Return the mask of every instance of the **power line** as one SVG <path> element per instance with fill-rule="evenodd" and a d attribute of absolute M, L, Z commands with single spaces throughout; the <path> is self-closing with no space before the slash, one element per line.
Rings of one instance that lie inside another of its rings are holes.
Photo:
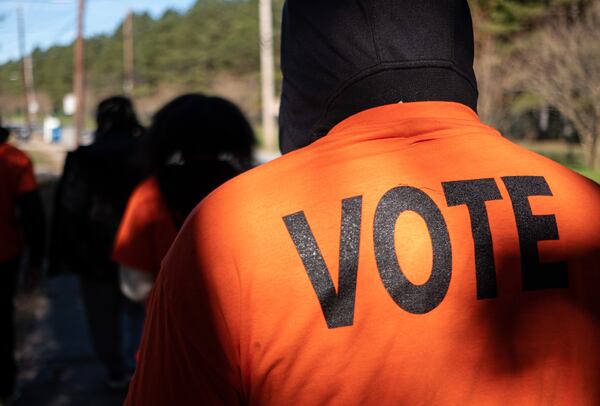
<path fill-rule="evenodd" d="M 51 42 L 53 43 L 57 42 L 60 38 L 70 30 L 75 28 L 75 24 L 70 18 L 65 25 L 60 29 Z"/>
<path fill-rule="evenodd" d="M 46 0 L 0 0 L 0 4 L 25 4 L 29 3 L 33 4 L 56 5 L 62 5 L 73 4 L 73 0 L 50 0 L 52 1 Z"/>

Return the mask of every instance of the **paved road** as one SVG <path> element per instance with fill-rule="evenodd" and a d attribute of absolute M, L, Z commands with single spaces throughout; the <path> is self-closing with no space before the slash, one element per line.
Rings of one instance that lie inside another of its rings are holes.
<path fill-rule="evenodd" d="M 79 294 L 78 279 L 73 276 L 60 276 L 47 282 L 43 290 L 34 295 L 19 296 L 17 300 L 17 323 L 19 328 L 17 358 L 20 365 L 19 382 L 20 397 L 13 406 L 36 406 L 47 405 L 55 406 L 74 405 L 109 406 L 122 404 L 125 392 L 116 392 L 109 389 L 104 381 L 104 370 L 93 354 L 90 344 L 87 327 Z"/>

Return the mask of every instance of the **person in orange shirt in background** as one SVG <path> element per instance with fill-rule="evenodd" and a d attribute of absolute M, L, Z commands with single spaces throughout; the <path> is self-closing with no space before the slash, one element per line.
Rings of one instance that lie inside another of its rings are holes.
<path fill-rule="evenodd" d="M 28 273 L 26 280 L 33 281 L 39 277 L 44 247 L 45 233 L 45 219 L 31 161 L 25 153 L 7 143 L 9 132 L 6 128 L 0 127 L 0 325 L 2 329 L 0 335 L 0 404 L 11 397 L 15 388 L 17 368 L 14 357 L 14 297 L 16 292 L 18 273 L 24 248 L 28 247 Z"/>
<path fill-rule="evenodd" d="M 130 300 L 141 301 L 145 300 L 160 269 L 160 264 L 189 213 L 204 197 L 221 184 L 252 167 L 252 150 L 255 140 L 252 128 L 238 107 L 225 99 L 197 94 L 188 94 L 175 99 L 163 107 L 155 116 L 148 136 L 144 155 L 149 167 L 147 171 L 152 175 L 136 188 L 129 201 L 114 244 L 113 259 L 121 264 L 120 277 L 122 291 Z"/>
<path fill-rule="evenodd" d="M 139 361 L 125 405 L 207 404 L 290 405 L 506 405 L 600 405 L 600 185 L 562 166 L 516 145 L 479 120 L 477 113 L 477 86 L 472 67 L 474 47 L 470 13 L 467 0 L 388 0 L 344 1 L 288 0 L 283 10 L 282 45 L 283 88 L 280 115 L 280 143 L 284 156 L 227 182 L 205 199 L 188 219 L 166 257 L 150 298 Z"/>

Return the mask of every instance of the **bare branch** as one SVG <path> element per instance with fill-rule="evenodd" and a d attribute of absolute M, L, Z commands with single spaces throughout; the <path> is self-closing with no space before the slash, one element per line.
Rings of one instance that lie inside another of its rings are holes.
<path fill-rule="evenodd" d="M 600 168 L 600 143 L 598 139 L 600 134 L 600 2 L 594 2 L 579 21 L 571 22 L 564 18 L 540 30 L 534 45 L 526 48 L 520 54 L 518 68 L 521 73 L 520 81 L 523 88 L 537 94 L 557 109 L 566 117 L 571 120 L 580 135 L 587 165 L 591 168 Z"/>

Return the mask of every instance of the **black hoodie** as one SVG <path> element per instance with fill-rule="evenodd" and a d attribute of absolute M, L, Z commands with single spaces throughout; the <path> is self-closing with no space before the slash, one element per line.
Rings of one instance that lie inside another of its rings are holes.
<path fill-rule="evenodd" d="M 106 133 L 90 146 L 83 146 L 67 155 L 64 170 L 56 191 L 49 259 L 49 274 L 57 274 L 63 263 L 82 275 L 109 279 L 115 276 L 105 270 L 116 267 L 111 258 L 113 241 L 131 192 L 141 179 L 140 172 L 134 159 L 140 139 L 127 132 L 118 132 Z"/>
<path fill-rule="evenodd" d="M 283 153 L 305 146 L 328 133 L 331 128 L 349 116 L 372 107 L 401 102 L 426 101 L 452 101 L 462 103 L 476 110 L 478 91 L 472 66 L 474 52 L 472 22 L 467 0 L 286 0 L 283 16 L 281 64 L 284 78 L 280 114 L 280 146 Z"/>

